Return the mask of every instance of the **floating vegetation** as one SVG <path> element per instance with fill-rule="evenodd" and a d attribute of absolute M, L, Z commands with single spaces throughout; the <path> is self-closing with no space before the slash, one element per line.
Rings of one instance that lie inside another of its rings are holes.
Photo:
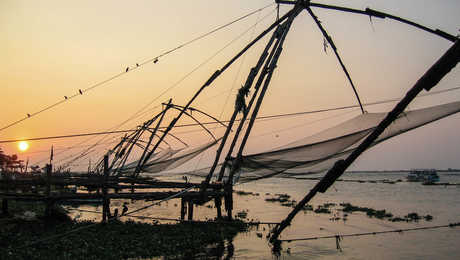
<path fill-rule="evenodd" d="M 434 218 L 431 215 L 421 216 L 417 213 L 413 212 L 408 214 L 402 218 L 400 217 L 394 217 L 393 213 L 388 212 L 384 209 L 382 210 L 378 210 L 366 207 L 361 207 L 353 205 L 349 203 L 341 203 L 340 206 L 343 206 L 342 211 L 345 212 L 349 213 L 358 212 L 362 212 L 366 213 L 367 216 L 371 218 L 374 217 L 380 219 L 386 219 L 393 222 L 417 222 L 423 218 L 427 221 L 430 221 Z"/>
<path fill-rule="evenodd" d="M 345 212 L 349 213 L 358 212 L 365 212 L 368 217 L 375 217 L 379 219 L 389 218 L 393 217 L 393 213 L 386 212 L 386 210 L 376 210 L 371 208 L 355 206 L 349 203 L 343 203 L 339 205 L 343 207 L 342 211 Z"/>
<path fill-rule="evenodd" d="M 247 231 L 247 225 L 241 221 L 225 222 L 183 223 L 179 224 L 155 225 L 130 221 L 126 222 L 112 221 L 106 224 L 96 224 L 92 222 L 71 222 L 50 227 L 39 221 L 33 222 L 11 219 L 7 223 L 0 226 L 0 259 L 112 259 L 149 258 L 161 256 L 172 258 L 188 259 L 198 255 L 205 255 L 210 246 L 233 240 L 237 233 Z M 45 239 L 57 235 L 66 234 L 68 235 L 47 241 Z M 78 230 L 77 232 L 69 233 L 67 232 Z M 40 240 L 44 242 L 34 243 Z"/>
<path fill-rule="evenodd" d="M 236 213 L 236 217 L 239 219 L 246 219 L 247 217 L 247 211 L 243 211 L 245 210 L 241 211 L 240 211 Z"/>
<path fill-rule="evenodd" d="M 362 207 L 354 205 L 350 203 L 341 203 L 338 205 L 335 203 L 328 202 L 321 205 L 315 207 L 311 205 L 306 204 L 301 210 L 305 212 L 312 211 L 317 214 L 330 214 L 334 215 L 329 219 L 332 221 L 336 221 L 340 220 L 347 221 L 349 217 L 349 214 L 356 212 L 361 212 L 365 213 L 370 218 L 374 218 L 383 220 L 387 220 L 393 222 L 417 222 L 421 220 L 430 221 L 434 220 L 432 215 L 420 216 L 417 212 L 410 213 L 403 217 L 398 217 L 384 209 L 380 210 L 375 209 L 367 207 Z M 298 203 L 294 200 L 290 200 L 290 195 L 286 194 L 275 194 L 275 196 L 266 198 L 265 201 L 274 203 L 276 202 L 280 203 L 281 206 L 294 208 Z M 343 212 L 342 217 L 338 212 Z"/>
<path fill-rule="evenodd" d="M 258 196 L 261 194 L 257 193 L 249 192 L 237 190 L 235 190 L 234 193 L 238 194 L 236 195 L 245 196 Z"/>
<path fill-rule="evenodd" d="M 308 204 L 306 204 L 303 208 L 304 211 L 313 211 L 313 206 Z"/>
<path fill-rule="evenodd" d="M 283 203 L 287 203 L 292 204 L 290 198 L 291 196 L 287 194 L 275 194 L 275 197 L 266 198 L 265 201 L 270 202 L 279 202 L 283 204 Z"/>
<path fill-rule="evenodd" d="M 331 212 L 329 208 L 325 207 L 324 207 L 321 205 L 317 207 L 314 211 L 315 213 L 320 214 L 330 214 Z"/>

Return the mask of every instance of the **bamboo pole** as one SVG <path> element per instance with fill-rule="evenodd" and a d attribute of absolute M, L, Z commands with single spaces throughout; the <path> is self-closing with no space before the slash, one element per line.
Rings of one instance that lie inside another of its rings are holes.
<path fill-rule="evenodd" d="M 253 94 L 249 103 L 248 104 L 247 111 L 250 111 L 258 94 L 264 79 L 268 72 L 268 68 L 277 47 L 279 43 L 279 31 L 279 27 L 273 34 L 273 38 L 278 38 L 268 57 L 265 62 L 265 64 L 259 77 L 254 88 L 255 90 Z M 218 181 L 222 181 L 224 175 L 225 169 L 228 163 L 231 158 L 231 155 L 235 147 L 240 134 L 246 121 L 249 112 L 245 113 L 244 112 L 237 129 L 235 133 L 231 144 L 224 161 L 219 172 Z M 268 53 L 269 49 L 266 49 Z"/>
<path fill-rule="evenodd" d="M 226 185 L 224 189 L 225 189 L 224 201 L 226 212 L 227 210 L 227 216 L 228 220 L 232 220 L 233 200 L 233 185 Z"/>
<path fill-rule="evenodd" d="M 452 42 L 456 41 L 458 37 L 450 34 L 439 29 L 432 29 L 422 25 L 409 20 L 386 13 L 368 8 L 364 10 L 355 9 L 341 6 L 337 6 L 317 3 L 310 2 L 306 3 L 305 7 L 311 7 L 309 6 L 315 7 L 332 10 L 364 15 L 371 17 L 375 17 L 383 19 L 388 18 L 417 28 L 422 30 L 436 35 Z M 279 4 L 290 4 L 292 5 L 298 1 L 275 0 Z"/>
<path fill-rule="evenodd" d="M 193 220 L 193 213 L 194 207 L 193 200 L 189 200 L 188 203 L 188 220 L 191 221 Z"/>
<path fill-rule="evenodd" d="M 51 178 L 52 166 L 51 164 L 47 164 L 46 167 L 46 196 L 47 198 L 45 204 L 46 204 L 45 209 L 45 216 L 47 217 L 51 217 L 52 209 L 54 203 L 52 199 L 51 198 Z"/>
<path fill-rule="evenodd" d="M 107 153 L 104 157 L 104 175 L 102 179 L 103 183 L 102 182 L 103 204 L 103 215 L 102 222 L 105 223 L 106 223 L 108 218 L 110 215 L 110 204 L 107 192 L 107 179 L 109 174 L 108 163 L 108 156 Z"/>
<path fill-rule="evenodd" d="M 286 219 L 276 226 L 269 241 L 275 244 L 279 243 L 278 237 L 285 228 L 289 226 L 292 220 L 299 211 L 319 192 L 324 193 L 344 172 L 379 136 L 405 109 L 418 94 L 423 90 L 429 91 L 447 74 L 455 67 L 460 60 L 460 40 L 457 40 L 453 46 L 424 74 L 406 94 L 404 98 L 395 106 L 379 124 L 371 134 L 344 160 L 337 161 L 331 169 L 326 174 L 300 202 L 296 206 L 287 217 Z"/>
<path fill-rule="evenodd" d="M 184 198 L 181 198 L 181 218 L 179 219 L 183 220 L 185 219 L 186 211 L 186 202 Z"/>
<path fill-rule="evenodd" d="M 278 60 L 283 50 L 283 45 L 285 40 L 293 21 L 297 15 L 301 12 L 303 8 L 300 4 L 301 1 L 297 1 L 300 3 L 293 8 L 293 12 L 291 16 L 279 27 L 281 33 L 273 58 L 270 62 L 270 64 L 266 78 L 255 106 L 244 136 L 239 148 L 236 159 L 236 161 L 232 167 L 231 171 L 229 175 L 228 185 L 232 185 L 233 177 L 235 173 L 239 168 L 242 158 L 242 154 L 245 146 L 250 134 L 259 110 L 261 106 L 266 92 L 270 83 L 274 70 L 276 69 Z"/>
<path fill-rule="evenodd" d="M 216 157 L 208 175 L 203 183 L 202 190 L 203 192 L 207 188 L 210 181 L 216 168 L 222 152 L 234 123 L 239 112 L 236 107 L 233 113 L 219 147 L 216 153 Z M 253 83 L 256 77 L 268 55 L 268 52 L 274 41 L 275 40 L 276 32 L 274 32 L 271 37 L 259 59 L 255 67 L 251 68 L 250 72 L 245 83 L 244 87 L 249 88 Z M 221 179 L 223 178 L 219 177 L 221 181 Z"/>
<path fill-rule="evenodd" d="M 306 9 L 313 19 L 317 25 L 321 32 L 332 48 L 339 63 L 351 86 L 359 105 L 362 113 L 363 115 L 365 112 L 362 103 L 359 96 L 356 88 L 346 67 L 338 53 L 337 48 L 332 38 L 331 37 L 324 28 L 320 21 L 319 21 L 317 17 L 307 5 Z"/>
<path fill-rule="evenodd" d="M 222 217 L 222 212 L 221 207 L 222 203 L 221 198 L 220 196 L 216 196 L 214 199 L 216 209 L 217 213 L 217 219 L 221 219 Z"/>
<path fill-rule="evenodd" d="M 160 200 L 164 200 L 176 195 L 177 198 L 184 198 L 187 200 L 192 199 L 196 201 L 201 198 L 200 192 L 188 192 L 178 195 L 177 196 L 177 191 L 166 191 L 164 192 L 145 192 L 132 194 L 131 192 L 126 193 L 110 194 L 109 199 L 121 199 L 144 200 L 148 200 L 153 201 Z M 80 193 L 76 194 L 63 194 L 51 197 L 54 201 L 58 201 L 79 200 L 83 201 L 87 200 L 91 202 L 95 200 L 99 200 L 103 201 L 103 194 L 89 194 Z M 9 200 L 39 201 L 45 201 L 45 203 L 47 199 L 46 195 L 30 194 L 12 194 L 0 193 L 0 198 L 5 198 Z M 211 198 L 218 196 L 224 196 L 224 193 L 221 191 L 207 191 L 205 195 L 206 197 Z"/>
<path fill-rule="evenodd" d="M 169 110 L 172 99 L 169 99 L 168 104 L 167 102 L 166 107 L 163 111 L 158 122 L 157 123 L 154 129 L 149 138 L 149 140 L 145 147 L 144 151 L 139 159 L 138 165 L 136 167 L 134 174 L 134 176 L 137 176 L 140 172 L 142 168 L 151 156 L 153 154 L 154 150 L 153 150 L 146 156 L 148 149 L 152 142 L 155 135 L 158 130 L 160 125 L 162 122 L 167 111 Z"/>
<path fill-rule="evenodd" d="M 194 101 L 201 93 L 204 89 L 211 85 L 213 81 L 221 75 L 225 71 L 239 58 L 257 42 L 273 29 L 279 24 L 290 16 L 292 12 L 292 10 L 276 21 L 265 30 L 256 37 L 229 61 L 220 69 L 216 70 L 210 77 L 199 89 L 183 108 L 179 113 L 178 116 L 173 119 L 165 130 L 157 143 L 150 153 L 152 153 L 163 140 L 170 130 L 174 127 L 177 122 L 191 105 Z M 149 154 L 147 157 L 151 156 Z"/>

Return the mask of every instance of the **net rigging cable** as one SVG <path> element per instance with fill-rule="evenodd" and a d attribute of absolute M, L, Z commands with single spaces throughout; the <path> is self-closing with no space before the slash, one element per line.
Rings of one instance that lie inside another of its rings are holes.
<path fill-rule="evenodd" d="M 36 112 L 28 114 L 24 117 L 1 128 L 0 127 L 0 131 L 2 131 L 20 123 L 32 117 L 51 109 L 87 92 L 103 85 L 107 83 L 141 67 L 147 64 L 152 63 L 157 63 L 159 59 L 182 48 L 206 37 L 229 26 L 253 15 L 271 6 L 276 5 L 273 3 L 258 9 L 238 18 L 230 22 L 220 26 L 210 31 L 188 41 L 162 53 L 157 56 L 136 64 L 133 68 L 127 67 L 125 70 L 106 79 L 90 86 L 84 89 L 79 89 L 77 93 L 69 96 L 63 96 L 65 98 L 53 104 L 47 106 Z"/>
<path fill-rule="evenodd" d="M 129 130 L 124 130 L 108 131 L 100 132 L 84 133 L 67 135 L 53 136 L 40 137 L 32 138 L 16 139 L 4 140 L 0 140 L 0 143 L 9 143 L 23 141 L 35 141 L 53 139 L 72 138 L 77 137 L 88 136 L 101 135 L 123 133 L 136 131 L 136 129 L 127 129 Z M 299 112 L 270 115 L 257 117 L 258 120 L 265 119 L 277 118 L 281 118 L 295 116 L 299 116 L 318 113 L 328 112 L 347 109 L 356 108 L 360 105 L 350 105 L 348 106 L 344 106 L 332 108 Z M 429 96 L 433 95 L 452 91 L 460 89 L 460 87 L 456 87 L 448 89 L 430 92 L 424 94 L 418 96 L 420 97 Z M 390 99 L 386 100 L 363 104 L 366 106 L 376 105 L 394 102 L 399 101 L 399 99 Z M 197 126 L 197 123 L 191 123 L 189 124 L 178 125 L 174 128 L 179 128 Z M 203 122 L 202 125 L 219 124 L 216 122 Z M 226 123 L 229 122 L 228 120 L 220 122 Z M 188 133 L 186 132 L 180 132 L 183 133 Z"/>

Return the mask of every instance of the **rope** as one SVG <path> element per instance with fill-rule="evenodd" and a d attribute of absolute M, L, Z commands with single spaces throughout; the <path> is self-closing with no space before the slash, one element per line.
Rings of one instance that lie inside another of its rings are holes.
<path fill-rule="evenodd" d="M 99 135 L 111 134 L 131 132 L 137 131 L 137 129 L 130 129 L 126 130 L 108 131 L 103 132 L 99 132 L 87 133 L 68 135 L 52 136 L 32 138 L 20 139 L 0 140 L 0 143 L 7 143 L 23 141 L 33 141 L 53 139 L 70 138 L 86 136 Z M 287 113 L 257 117 L 257 120 L 288 117 L 295 116 L 299 116 L 318 113 L 328 112 L 348 109 L 360 107 L 357 105 L 350 105 L 348 106 L 344 106 L 326 109 L 314 110 L 299 112 L 291 113 Z M 460 89 L 460 87 L 456 87 L 448 89 L 437 91 L 429 92 L 425 94 L 419 95 L 419 97 L 429 96 L 442 93 Z M 395 102 L 400 100 L 396 98 L 394 99 L 390 99 L 368 103 L 363 104 L 366 106 L 376 105 Z M 176 125 L 175 128 L 190 127 L 199 125 L 195 123 L 190 124 Z M 219 124 L 216 122 L 203 122 L 202 125 Z M 220 122 L 226 123 L 230 122 L 228 120 Z M 186 132 L 180 132 L 183 133 L 188 133 Z"/>
<path fill-rule="evenodd" d="M 302 241 L 314 240 L 323 239 L 329 239 L 333 238 L 337 239 L 337 237 L 341 238 L 346 237 L 355 237 L 372 235 L 376 235 L 390 233 L 399 233 L 407 231 L 429 230 L 432 229 L 447 228 L 447 227 L 451 228 L 455 227 L 460 226 L 460 222 L 456 223 L 451 223 L 444 225 L 431 226 L 414 228 L 400 229 L 373 232 L 357 233 L 341 235 L 320 236 L 318 237 L 297 238 L 291 239 L 283 239 L 278 241 L 285 242 Z"/>
<path fill-rule="evenodd" d="M 122 216 L 127 216 L 135 218 L 144 219 L 158 220 L 173 221 L 179 222 L 194 223 L 233 223 L 230 221 L 224 221 L 220 220 L 218 221 L 214 221 L 206 220 L 208 221 L 196 220 L 177 219 L 173 218 L 155 217 L 144 216 L 138 215 L 131 215 L 125 214 Z M 245 224 L 252 225 L 275 225 L 279 223 L 277 222 L 245 222 Z M 96 211 L 86 210 L 75 208 L 70 208 L 69 210 L 84 212 L 100 214 L 102 214 L 102 212 Z"/>
<path fill-rule="evenodd" d="M 201 63 L 180 79 L 169 87 L 148 103 L 123 122 L 114 127 L 109 130 L 117 129 L 128 122 L 145 114 L 150 110 L 145 111 L 150 105 L 162 96 L 180 84 L 192 74 L 200 68 L 206 64 L 220 53 L 229 46 L 245 35 L 247 33 L 253 28 L 255 28 L 257 24 L 261 21 L 266 19 L 272 12 L 265 16 L 259 21 L 250 27 L 227 44 L 207 59 Z M 83 152 L 70 162 L 81 159 L 85 157 L 95 151 L 90 148 Z M 104 137 L 96 143 L 97 144 L 105 139 Z M 154 109 L 160 106 L 155 106 L 155 107 L 151 109 Z M 74 155 L 69 156 L 73 157 Z"/>
<path fill-rule="evenodd" d="M 59 101 L 53 104 L 49 105 L 38 111 L 33 113 L 28 114 L 23 118 L 20 119 L 1 128 L 0 127 L 0 131 L 2 131 L 26 120 L 37 115 L 53 108 L 87 92 L 105 84 L 126 74 L 138 69 L 143 66 L 151 62 L 157 63 L 158 59 L 182 48 L 208 36 L 231 25 L 240 21 L 275 4 L 273 3 L 268 5 L 251 12 L 232 21 L 226 24 L 220 26 L 208 32 L 190 40 L 176 47 L 166 51 L 155 57 L 146 60 L 140 63 L 136 64 L 136 66 L 131 68 L 127 67 L 124 71 L 97 83 L 94 84 L 84 89 L 79 89 L 77 93 L 70 96 L 65 96 L 65 99 Z"/>
<path fill-rule="evenodd" d="M 147 206 L 142 207 L 138 209 L 128 212 L 124 215 L 126 215 L 141 211 L 142 210 L 149 208 L 153 206 L 158 205 L 165 201 L 172 199 L 196 187 L 192 186 L 192 187 L 185 189 L 177 193 L 159 201 Z"/>
<path fill-rule="evenodd" d="M 258 24 L 257 23 L 252 26 L 239 35 L 220 49 L 194 68 L 177 81 L 170 86 L 153 99 L 147 104 L 127 120 L 126 121 L 121 124 L 123 124 L 131 120 L 136 117 L 140 113 L 157 100 L 162 96 L 176 87 L 185 80 L 196 71 L 206 64 L 219 54 L 225 49 L 236 41 L 242 37 L 247 33 L 254 27 Z M 262 19 L 262 20 L 266 19 L 267 15 Z"/>
<path fill-rule="evenodd" d="M 246 56 L 246 52 L 243 56 L 241 61 L 237 72 L 233 81 L 232 86 L 226 98 L 220 114 L 218 118 L 221 119 L 224 112 L 230 96 L 235 86 L 237 80 L 241 72 L 243 66 L 245 62 Z M 253 30 L 251 34 L 249 42 L 254 38 L 254 36 L 256 29 L 258 23 L 259 23 L 274 12 L 275 12 L 276 9 L 261 19 L 259 20 L 260 13 L 256 20 L 255 27 L 254 25 Z"/>

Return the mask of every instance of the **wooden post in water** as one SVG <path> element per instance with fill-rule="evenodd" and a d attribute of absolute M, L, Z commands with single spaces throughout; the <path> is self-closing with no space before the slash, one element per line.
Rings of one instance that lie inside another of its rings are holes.
<path fill-rule="evenodd" d="M 225 204 L 225 208 L 227 212 L 227 214 L 228 220 L 232 220 L 233 201 L 233 184 L 231 183 L 229 183 L 225 185 L 225 195 L 224 200 Z"/>
<path fill-rule="evenodd" d="M 46 203 L 45 211 L 45 215 L 46 217 L 50 217 L 51 215 L 52 209 L 54 202 L 51 198 L 51 180 L 52 164 L 47 164 L 46 167 L 46 194 L 47 198 L 45 203 Z"/>
<path fill-rule="evenodd" d="M 49 196 L 50 196 L 51 190 L 51 182 L 50 184 L 51 175 L 52 165 L 47 163 L 45 172 L 46 176 L 46 195 Z"/>
<path fill-rule="evenodd" d="M 181 198 L 181 220 L 184 220 L 185 219 L 186 211 L 186 202 L 184 198 Z"/>
<path fill-rule="evenodd" d="M 8 215 L 8 199 L 4 198 L 3 200 L 2 198 L 2 214 L 4 215 Z M 6 182 L 6 186 L 5 187 L 7 195 L 9 192 L 9 175 L 5 173 L 3 175 L 4 179 L 5 177 Z"/>
<path fill-rule="evenodd" d="M 193 200 L 189 200 L 188 203 L 188 220 L 191 221 L 193 220 Z"/>
<path fill-rule="evenodd" d="M 110 214 L 110 203 L 107 192 L 107 181 L 109 173 L 108 164 L 108 155 L 105 155 L 104 158 L 104 172 L 102 189 L 103 197 L 103 217 L 102 222 L 105 223 L 106 223 L 108 218 Z"/>
<path fill-rule="evenodd" d="M 222 200 L 221 196 L 216 196 L 215 199 L 215 205 L 217 212 L 217 218 L 220 219 L 222 218 L 222 212 L 221 207 L 222 203 L 221 199 Z"/>

